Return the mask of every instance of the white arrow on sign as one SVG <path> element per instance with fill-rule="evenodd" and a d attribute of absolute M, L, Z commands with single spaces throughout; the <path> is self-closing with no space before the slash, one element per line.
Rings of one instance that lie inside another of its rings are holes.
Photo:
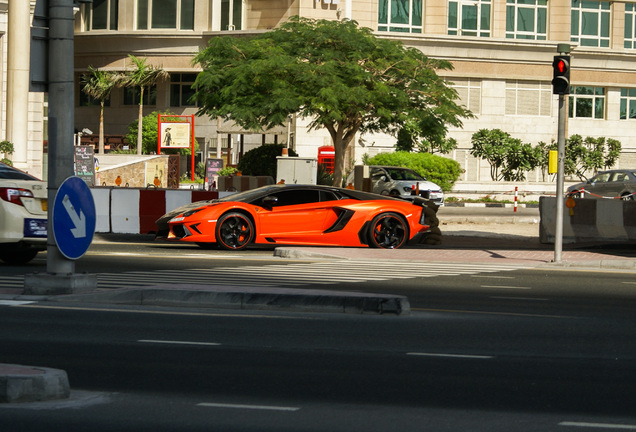
<path fill-rule="evenodd" d="M 76 212 L 72 204 L 68 195 L 65 195 L 62 202 L 65 208 L 75 227 L 71 229 L 71 232 L 75 238 L 79 238 L 86 237 L 86 222 L 84 214 L 82 210 L 79 211 L 79 216 Z"/>

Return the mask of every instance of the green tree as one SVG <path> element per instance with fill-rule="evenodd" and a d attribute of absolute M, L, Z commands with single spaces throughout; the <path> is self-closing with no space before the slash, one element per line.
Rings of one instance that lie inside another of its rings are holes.
<path fill-rule="evenodd" d="M 8 165 L 12 166 L 13 164 L 11 160 L 6 157 L 9 156 L 14 153 L 14 148 L 13 144 L 9 141 L 5 140 L 0 142 L 0 152 L 3 156 L 3 157 L 0 161 L 1 162 L 7 165 Z"/>
<path fill-rule="evenodd" d="M 606 169 L 615 165 L 622 148 L 620 141 L 614 139 L 602 137 L 597 138 L 589 137 L 583 139 L 581 135 L 576 134 L 571 136 L 566 140 L 565 147 L 565 153 L 566 157 L 564 163 L 565 167 L 564 171 L 566 175 L 575 175 L 581 180 L 587 179 L 586 172 L 592 171 L 594 173 L 601 169 Z"/>
<path fill-rule="evenodd" d="M 145 87 L 153 86 L 161 80 L 169 78 L 169 73 L 159 67 L 152 66 L 147 64 L 147 59 L 143 58 L 138 58 L 132 55 L 128 55 L 135 68 L 128 71 L 120 77 L 119 84 L 125 87 L 139 87 L 140 91 L 138 122 L 137 138 L 134 142 L 142 142 L 142 134 L 143 100 Z M 137 154 L 142 155 L 142 147 L 137 145 Z"/>
<path fill-rule="evenodd" d="M 277 28 L 250 38 L 228 36 L 212 38 L 207 46 L 193 60 L 203 68 L 195 83 L 195 98 L 200 108 L 199 113 L 234 121 L 246 129 L 257 130 L 285 124 L 288 115 L 297 114 L 310 120 L 309 130 L 325 128 L 330 134 L 335 151 L 334 184 L 339 185 L 344 174 L 345 153 L 357 134 L 380 132 L 395 134 L 407 122 L 414 137 L 432 139 L 445 135 L 448 125 L 460 127 L 462 118 L 471 116 L 470 112 L 455 102 L 457 94 L 435 71 L 452 69 L 450 62 L 426 57 L 420 50 L 404 47 L 400 42 L 376 37 L 369 28 L 360 28 L 355 21 L 316 20 L 293 17 Z"/>
<path fill-rule="evenodd" d="M 98 150 L 100 154 L 104 154 L 104 111 L 105 101 L 109 99 L 112 91 L 116 86 L 118 81 L 119 76 L 115 72 L 99 70 L 89 66 L 89 72 L 82 74 L 81 81 L 82 91 L 99 102 L 100 106 L 99 135 L 99 141 Z"/>
<path fill-rule="evenodd" d="M 524 143 L 519 139 L 514 138 L 507 133 L 499 129 L 482 129 L 472 135 L 472 143 L 471 154 L 477 157 L 487 160 L 490 165 L 491 180 L 496 181 L 502 180 L 509 181 L 524 181 L 526 178 L 526 173 L 541 165 L 542 160 L 542 150 L 540 146 L 533 147 L 532 144 Z"/>

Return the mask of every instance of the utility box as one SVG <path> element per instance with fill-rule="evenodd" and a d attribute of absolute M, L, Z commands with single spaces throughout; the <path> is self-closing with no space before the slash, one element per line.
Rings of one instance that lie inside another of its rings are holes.
<path fill-rule="evenodd" d="M 277 183 L 294 184 L 317 184 L 317 158 L 290 157 L 286 156 L 281 156 L 277 158 Z"/>

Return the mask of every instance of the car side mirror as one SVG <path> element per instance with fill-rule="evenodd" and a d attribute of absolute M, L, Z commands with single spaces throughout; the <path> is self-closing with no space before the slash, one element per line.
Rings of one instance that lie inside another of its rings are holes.
<path fill-rule="evenodd" d="M 263 198 L 262 202 L 262 206 L 267 209 L 271 210 L 277 203 L 278 201 L 278 197 L 274 196 L 267 196 Z"/>

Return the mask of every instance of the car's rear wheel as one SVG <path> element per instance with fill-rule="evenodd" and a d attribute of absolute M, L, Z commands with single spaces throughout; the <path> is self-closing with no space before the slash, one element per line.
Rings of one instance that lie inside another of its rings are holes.
<path fill-rule="evenodd" d="M 409 236 L 409 229 L 407 224 L 403 217 L 396 213 L 389 212 L 378 215 L 373 220 L 370 228 L 369 239 L 369 245 L 372 247 L 390 249 L 399 248 L 403 246 L 407 243 Z"/>
<path fill-rule="evenodd" d="M 632 194 L 624 193 L 621 197 L 622 200 L 627 201 L 633 201 L 634 199 L 634 195 Z"/>
<path fill-rule="evenodd" d="M 0 260 L 10 265 L 22 265 L 28 263 L 36 257 L 38 250 L 32 249 L 23 249 L 25 250 L 20 250 L 8 252 L 0 252 Z"/>
<path fill-rule="evenodd" d="M 248 215 L 236 212 L 224 214 L 218 221 L 216 227 L 216 233 L 217 244 L 220 248 L 228 250 L 241 250 L 247 247 L 253 241 L 255 234 L 254 226 Z"/>

